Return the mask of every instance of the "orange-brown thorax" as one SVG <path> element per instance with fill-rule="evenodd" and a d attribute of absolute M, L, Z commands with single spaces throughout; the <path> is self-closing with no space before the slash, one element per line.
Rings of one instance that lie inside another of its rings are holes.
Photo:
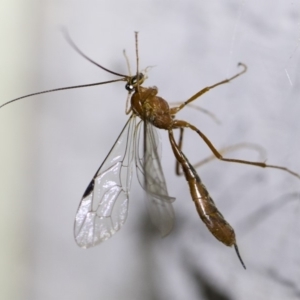
<path fill-rule="evenodd" d="M 131 98 L 131 107 L 134 113 L 140 117 L 143 121 L 148 121 L 156 127 L 163 129 L 168 129 L 172 127 L 173 119 L 170 113 L 169 105 L 162 97 L 156 96 L 159 90 L 155 87 L 146 88 L 140 86 L 138 90 L 137 87 L 134 93 Z"/>

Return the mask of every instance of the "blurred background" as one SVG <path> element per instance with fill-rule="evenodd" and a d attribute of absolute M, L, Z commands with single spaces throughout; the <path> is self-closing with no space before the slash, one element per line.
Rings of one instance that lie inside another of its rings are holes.
<path fill-rule="evenodd" d="M 162 161 L 170 195 L 175 197 L 176 226 L 169 236 L 162 239 L 152 226 L 145 207 L 145 196 L 134 175 L 131 195 L 129 215 L 125 227 L 110 240 L 90 250 L 81 250 L 73 240 L 73 221 L 80 199 L 90 180 L 110 149 L 128 118 L 125 114 L 126 92 L 122 82 L 103 86 L 58 92 L 29 98 L 3 108 L 0 112 L 0 139 L 1 143 L 0 168 L 0 299 L 106 299 L 157 299 L 300 299 L 300 208 L 299 203 L 300 181 L 286 172 L 227 163 L 215 160 L 197 170 L 219 208 L 236 231 L 239 249 L 247 267 L 246 272 L 241 266 L 233 249 L 222 245 L 211 236 L 197 215 L 184 178 L 175 176 L 175 164 L 166 133 L 161 131 L 163 147 Z M 84 53 L 111 70 L 127 74 L 127 69 L 122 52 L 125 48 L 134 71 L 135 65 L 134 30 L 139 32 L 140 69 L 152 66 L 144 86 L 158 86 L 160 95 L 170 102 L 184 101 L 199 90 L 235 74 L 238 61 L 247 64 L 249 72 L 229 84 L 214 89 L 196 102 L 200 106 L 213 112 L 220 121 L 219 125 L 201 112 L 188 107 L 177 116 L 200 128 L 218 149 L 241 142 L 251 142 L 263 147 L 267 153 L 265 157 L 250 149 L 243 149 L 227 155 L 252 160 L 267 159 L 267 163 L 282 165 L 300 173 L 299 149 L 300 114 L 300 1 L 220 1 L 179 0 L 171 1 L 144 0 L 110 1 L 38 1 L 2 0 L 0 4 L 1 53 L 0 58 L 0 103 L 34 92 L 61 87 L 115 79 L 79 56 L 64 39 L 61 28 L 65 27 Z M 208 148 L 194 132 L 186 132 L 183 150 L 191 162 L 195 163 L 211 154 Z"/>

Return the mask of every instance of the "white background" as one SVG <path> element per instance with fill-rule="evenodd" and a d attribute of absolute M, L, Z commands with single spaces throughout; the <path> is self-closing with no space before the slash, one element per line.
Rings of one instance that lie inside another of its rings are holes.
<path fill-rule="evenodd" d="M 122 82 L 105 86 L 60 92 L 30 98 L 3 108 L 0 112 L 1 163 L 0 168 L 0 299 L 103 299 L 107 300 L 122 299 L 300 299 L 300 220 L 299 203 L 300 181 L 284 172 L 214 161 L 199 169 L 199 174 L 218 206 L 236 231 L 239 248 L 248 270 L 243 270 L 233 250 L 216 241 L 209 233 L 197 215 L 184 178 L 177 178 L 174 173 L 174 159 L 165 132 L 161 132 L 163 147 L 163 164 L 170 194 L 175 197 L 176 227 L 168 237 L 161 239 L 150 223 L 144 203 L 144 194 L 134 177 L 129 215 L 126 225 L 114 238 L 93 249 L 82 250 L 74 243 L 72 231 L 74 215 L 84 190 L 126 122 L 125 107 L 126 93 Z M 300 172 L 300 118 L 300 1 L 220 1 L 153 1 L 91 1 L 31 1 L 9 0 L 0 2 L 1 47 L 0 51 L 1 103 L 19 96 L 46 89 L 109 80 L 115 78 L 82 59 L 67 43 L 59 29 L 66 26 L 77 45 L 90 57 L 116 72 L 127 73 L 122 50 L 126 48 L 133 71 L 135 67 L 134 31 L 139 31 L 140 68 L 154 65 L 144 86 L 158 85 L 161 96 L 170 102 L 183 101 L 203 87 L 217 82 L 236 73 L 238 61 L 244 62 L 249 68 L 247 73 L 233 82 L 213 90 L 198 100 L 198 104 L 214 113 L 222 122 L 220 126 L 198 111 L 188 108 L 178 115 L 201 129 L 218 148 L 241 142 L 252 142 L 265 147 L 268 163 L 283 165 Z M 211 153 L 195 133 L 186 133 L 184 151 L 193 163 Z M 255 160 L 260 156 L 251 150 L 242 150 L 230 156 Z"/>

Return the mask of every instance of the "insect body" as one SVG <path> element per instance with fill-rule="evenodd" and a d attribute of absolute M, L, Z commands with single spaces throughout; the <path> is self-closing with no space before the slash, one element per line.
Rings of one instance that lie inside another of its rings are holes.
<path fill-rule="evenodd" d="M 201 181 L 194 167 L 192 166 L 175 141 L 173 133 L 173 129 L 188 127 L 194 128 L 195 127 L 186 122 L 175 119 L 175 114 L 185 106 L 174 107 L 170 109 L 168 103 L 162 98 L 157 95 L 158 91 L 156 87 L 147 88 L 139 86 L 135 91 L 131 98 L 131 107 L 134 113 L 140 117 L 146 124 L 149 123 L 158 128 L 168 130 L 171 146 L 176 159 L 181 166 L 189 186 L 191 195 L 196 207 L 198 214 L 209 230 L 218 240 L 228 246 L 234 246 L 238 256 L 243 266 L 245 266 L 241 258 L 237 247 L 234 230 L 219 211 L 215 205 L 206 188 Z"/>
<path fill-rule="evenodd" d="M 78 245 L 83 248 L 92 247 L 106 240 L 116 233 L 124 224 L 127 218 L 129 195 L 134 163 L 137 171 L 137 177 L 147 196 L 147 205 L 151 220 L 163 236 L 167 235 L 173 228 L 174 218 L 174 212 L 172 203 L 176 198 L 169 196 L 160 160 L 160 147 L 156 128 L 167 130 L 171 146 L 177 162 L 177 171 L 180 166 L 188 183 L 191 195 L 196 207 L 198 214 L 209 230 L 219 241 L 228 246 L 234 246 L 241 263 L 245 267 L 238 250 L 234 231 L 218 209 L 193 166 L 182 151 L 182 138 L 184 129 L 189 128 L 199 135 L 211 150 L 217 159 L 228 162 L 241 163 L 266 168 L 276 168 L 287 172 L 300 179 L 300 175 L 285 167 L 250 161 L 224 158 L 203 133 L 193 125 L 183 120 L 177 120 L 176 115 L 179 111 L 205 93 L 218 86 L 229 82 L 246 72 L 246 66 L 240 63 L 242 70 L 232 77 L 202 89 L 180 105 L 170 108 L 168 103 L 162 98 L 158 96 L 158 89 L 154 87 L 142 87 L 147 75 L 138 71 L 138 60 L 137 33 L 135 34 L 136 48 L 137 71 L 135 76 L 127 76 L 109 70 L 98 64 L 82 53 L 67 35 L 66 38 L 76 51 L 92 63 L 106 71 L 122 78 L 109 81 L 77 86 L 61 88 L 35 93 L 17 98 L 2 104 L 0 108 L 18 100 L 35 95 L 56 91 L 98 85 L 125 80 L 130 104 L 127 113 L 130 117 L 109 153 L 97 171 L 84 193 L 75 217 L 74 230 L 74 236 Z M 179 143 L 175 141 L 173 130 L 180 129 Z"/>
<path fill-rule="evenodd" d="M 188 123 L 174 119 L 177 108 L 173 109 L 170 109 L 168 103 L 162 98 L 157 96 L 158 91 L 157 88 L 147 88 L 141 87 L 132 95 L 131 102 L 132 109 L 144 122 L 148 122 L 158 128 L 168 130 L 169 134 L 169 137 L 173 152 L 178 162 L 182 167 L 185 177 L 188 182 L 192 198 L 195 203 L 198 213 L 203 221 L 214 236 L 223 243 L 228 246 L 236 245 L 234 230 L 232 228 L 226 221 L 215 205 L 208 192 L 194 168 L 190 163 L 177 144 L 174 139 L 173 130 L 182 127 L 189 127 Z"/>

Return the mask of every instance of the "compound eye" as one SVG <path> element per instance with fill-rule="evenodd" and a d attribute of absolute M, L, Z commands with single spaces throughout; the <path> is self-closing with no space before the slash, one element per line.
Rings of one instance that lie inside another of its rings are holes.
<path fill-rule="evenodd" d="M 138 84 L 138 80 L 139 80 L 139 84 L 142 84 L 144 81 L 144 77 L 143 73 L 139 73 L 138 77 L 137 75 L 130 78 L 130 79 L 125 86 L 126 90 L 129 90 L 127 91 L 132 92 Z"/>
<path fill-rule="evenodd" d="M 138 80 L 139 79 L 141 85 L 144 81 L 144 74 L 143 73 L 139 73 L 138 77 L 137 74 L 134 78 L 136 84 Z"/>
<path fill-rule="evenodd" d="M 135 86 L 138 84 L 138 79 L 139 81 L 139 83 L 142 84 L 144 80 L 144 75 L 141 73 L 138 74 L 140 75 L 133 76 L 131 80 L 132 85 Z"/>
<path fill-rule="evenodd" d="M 134 90 L 134 86 L 132 84 L 128 83 L 125 85 L 125 89 L 130 92 L 132 92 Z"/>

